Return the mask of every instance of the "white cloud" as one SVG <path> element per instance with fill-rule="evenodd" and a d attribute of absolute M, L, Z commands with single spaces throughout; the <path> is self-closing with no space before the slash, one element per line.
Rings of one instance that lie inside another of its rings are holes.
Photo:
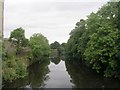
<path fill-rule="evenodd" d="M 94 12 L 98 10 L 98 8 L 99 8 L 109 0 L 104 0 L 104 2 L 99 2 L 102 0 L 98 0 L 98 2 L 83 2 L 79 2 L 76 0 L 73 3 L 73 0 L 69 0 L 71 1 L 69 3 L 68 0 L 66 0 L 62 2 L 57 2 L 53 0 L 49 0 L 49 3 L 48 0 L 26 0 L 6 0 L 5 3 L 5 7 L 4 12 L 5 10 L 4 17 L 4 35 L 5 37 L 9 37 L 10 33 L 10 31 L 14 29 L 19 27 L 23 27 L 25 29 L 26 35 L 28 38 L 34 33 L 41 33 L 48 38 L 48 39 L 50 43 L 56 41 L 54 40 L 61 42 L 59 43 L 66 42 L 69 37 L 69 33 L 74 27 L 76 22 L 83 18 L 84 18 L 92 12 Z M 89 0 L 88 0 L 86 1 L 91 1 Z"/>

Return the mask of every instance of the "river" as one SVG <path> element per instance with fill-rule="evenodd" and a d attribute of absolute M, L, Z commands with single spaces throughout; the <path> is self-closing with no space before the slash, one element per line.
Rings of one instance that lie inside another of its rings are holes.
<path fill-rule="evenodd" d="M 18 79 L 14 81 L 11 83 L 5 83 L 5 85 L 3 89 L 4 90 L 7 88 L 17 88 L 15 89 L 22 88 L 29 88 L 29 90 L 34 90 L 34 88 L 71 88 L 69 89 L 76 88 L 120 88 L 120 81 L 118 80 L 108 78 L 104 78 L 101 76 L 96 74 L 90 70 L 79 64 L 80 65 L 72 63 L 63 61 L 64 60 L 55 59 L 57 60 L 53 59 L 55 60 L 49 60 L 44 62 L 40 64 L 39 63 L 32 65 L 28 70 L 29 75 L 22 79 Z"/>

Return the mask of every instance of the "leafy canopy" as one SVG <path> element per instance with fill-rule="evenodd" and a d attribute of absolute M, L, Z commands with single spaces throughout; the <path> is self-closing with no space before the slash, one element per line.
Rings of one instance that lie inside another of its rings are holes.
<path fill-rule="evenodd" d="M 49 44 L 47 38 L 42 35 L 43 34 L 38 33 L 36 34 L 32 34 L 34 35 L 30 37 L 30 42 L 29 43 L 32 50 L 31 49 L 32 58 L 33 62 L 40 61 L 41 61 L 45 58 L 43 57 L 48 57 L 50 52 L 50 49 Z"/>

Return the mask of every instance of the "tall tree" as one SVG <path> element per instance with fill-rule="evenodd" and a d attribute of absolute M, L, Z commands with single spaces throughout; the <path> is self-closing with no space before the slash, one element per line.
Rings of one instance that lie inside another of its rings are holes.
<path fill-rule="evenodd" d="M 37 61 L 41 62 L 44 58 L 49 56 L 50 50 L 49 52 L 50 49 L 49 44 L 47 38 L 42 35 L 43 34 L 38 33 L 36 34 L 32 34 L 34 35 L 30 37 L 30 41 L 29 42 L 31 49 L 31 54 L 32 58 L 30 59 L 34 60 L 31 62 L 36 62 Z"/>
<path fill-rule="evenodd" d="M 84 61 L 85 64 L 95 70 L 99 73 L 101 73 L 106 77 L 113 77 L 111 76 L 119 77 L 120 79 L 120 42 L 119 44 L 120 36 L 120 29 L 119 20 L 120 16 L 119 12 L 120 8 L 120 2 L 109 2 L 101 8 L 100 8 L 97 13 L 92 13 L 89 15 L 87 20 L 80 20 L 80 22 L 77 22 L 74 30 L 72 30 L 70 34 L 70 38 L 67 43 L 66 48 L 67 57 L 70 59 L 81 61 Z"/>
<path fill-rule="evenodd" d="M 10 40 L 12 40 L 16 42 L 17 46 L 16 54 L 19 54 L 20 52 L 20 46 L 22 42 L 25 38 L 25 33 L 24 29 L 20 27 L 21 28 L 18 28 L 12 31 L 10 36 Z"/>

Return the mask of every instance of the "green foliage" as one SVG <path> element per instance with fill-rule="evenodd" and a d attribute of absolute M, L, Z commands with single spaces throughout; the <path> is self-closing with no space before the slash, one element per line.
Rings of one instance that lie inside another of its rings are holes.
<path fill-rule="evenodd" d="M 5 68 L 2 74 L 3 76 L 3 80 L 7 81 L 11 81 L 16 79 L 17 76 L 15 72 L 15 69 L 11 68 L 7 68 L 6 70 Z"/>
<path fill-rule="evenodd" d="M 61 57 L 62 56 L 64 56 L 65 55 L 65 51 L 66 43 L 62 43 L 60 46 Z"/>
<path fill-rule="evenodd" d="M 50 51 L 49 52 L 50 48 L 48 42 L 48 40 L 43 35 L 38 33 L 39 34 L 33 34 L 35 35 L 31 36 L 30 41 L 29 43 L 29 40 L 25 38 L 24 34 L 24 30 L 22 28 L 18 28 L 16 29 L 15 30 L 11 32 L 10 41 L 6 40 L 3 44 L 3 48 L 2 52 L 3 58 L 2 57 L 3 61 L 3 66 L 2 73 L 4 82 L 5 81 L 12 81 L 16 79 L 25 77 L 27 74 L 27 66 L 28 66 L 34 63 L 35 62 L 41 62 L 47 59 L 48 59 L 48 58 Z M 19 53 L 20 55 L 19 56 L 15 54 L 15 50 L 17 50 L 17 54 Z M 27 57 L 30 59 L 30 62 L 28 62 Z M 11 48 L 13 49 L 9 49 L 9 47 Z"/>
<path fill-rule="evenodd" d="M 50 57 L 58 57 L 58 53 L 57 49 L 50 49 Z"/>
<path fill-rule="evenodd" d="M 98 32 L 93 34 L 91 37 L 90 41 L 89 41 L 86 49 L 84 54 L 86 58 L 86 61 L 90 63 L 92 66 L 92 68 L 97 70 L 97 72 L 99 72 L 101 68 L 101 70 L 107 70 L 107 67 L 111 68 L 111 69 L 114 73 L 115 68 L 116 70 L 117 64 L 116 55 L 119 51 L 119 43 L 117 42 L 119 39 L 118 30 L 111 29 L 107 27 L 105 29 L 101 28 L 103 29 L 99 31 L 98 29 Z M 102 35 L 106 30 L 106 32 L 109 31 L 108 35 L 106 35 L 102 36 L 100 32 L 102 32 Z M 107 76 L 106 74 L 105 72 L 105 76 Z"/>
<path fill-rule="evenodd" d="M 25 34 L 23 33 L 25 33 L 24 29 L 20 28 L 18 28 L 16 29 L 11 32 L 10 39 L 11 40 L 15 42 L 16 42 L 17 48 L 15 49 L 17 49 L 16 53 L 19 54 L 20 52 L 20 46 L 23 45 L 24 46 L 23 42 L 24 44 L 26 40 L 25 38 Z"/>
<path fill-rule="evenodd" d="M 22 48 L 23 47 L 27 47 L 29 44 L 29 40 L 25 38 L 24 38 L 21 43 Z"/>
<path fill-rule="evenodd" d="M 43 34 L 37 33 L 39 34 L 34 34 L 34 35 L 30 37 L 30 42 L 29 42 L 31 49 L 31 60 L 34 60 L 31 62 L 36 62 L 37 61 L 41 62 L 44 58 L 45 57 L 47 56 L 48 58 L 50 51 L 50 49 L 47 38 L 42 35 Z"/>
<path fill-rule="evenodd" d="M 27 74 L 27 68 L 28 64 L 26 64 L 26 59 L 24 57 L 26 56 L 16 56 L 16 54 L 21 54 L 19 53 L 23 52 L 23 48 L 21 47 L 25 47 L 28 43 L 28 41 L 25 37 L 24 34 L 24 30 L 22 28 L 18 28 L 12 31 L 10 36 L 10 40 L 6 39 L 5 38 L 3 43 L 2 50 L 2 71 L 3 81 L 10 81 L 10 82 L 16 79 L 25 77 Z"/>
<path fill-rule="evenodd" d="M 22 60 L 18 60 L 17 63 L 16 73 L 18 74 L 18 77 L 23 78 L 25 75 L 26 77 L 27 65 L 25 63 L 24 64 Z"/>
<path fill-rule="evenodd" d="M 51 43 L 50 48 L 52 49 L 56 49 L 58 53 L 59 57 L 61 53 L 60 47 L 60 43 L 56 41 L 53 43 Z"/>
<path fill-rule="evenodd" d="M 50 45 L 51 49 L 59 49 L 60 47 L 60 46 L 59 42 L 56 41 Z"/>
<path fill-rule="evenodd" d="M 2 72 L 3 80 L 6 81 L 10 81 L 10 82 L 18 78 L 22 78 L 27 75 L 27 65 L 24 64 L 24 62 L 23 58 L 16 58 L 16 61 L 15 58 L 13 58 L 11 59 L 6 61 L 2 61 Z"/>
<path fill-rule="evenodd" d="M 69 60 L 74 58 L 75 59 L 80 61 L 78 62 L 83 62 L 88 66 L 97 71 L 95 72 L 101 73 L 106 77 L 110 77 L 114 76 L 116 77 L 120 77 L 120 54 L 119 56 L 120 50 L 120 42 L 119 44 L 120 36 L 119 20 L 118 18 L 120 17 L 119 14 L 119 2 L 109 2 L 105 5 L 100 9 L 99 9 L 97 13 L 92 13 L 89 15 L 87 20 L 83 20 L 83 19 L 76 23 L 76 25 L 75 29 L 71 31 L 70 36 L 71 34 L 70 38 L 67 43 L 66 48 L 66 54 Z"/>
<path fill-rule="evenodd" d="M 78 25 L 78 21 L 76 24 L 77 25 L 74 30 L 71 31 L 70 36 L 71 34 L 70 38 L 67 43 L 66 48 L 66 55 L 69 57 L 67 58 L 71 58 L 80 59 L 82 56 L 82 51 L 79 49 L 84 49 L 80 46 L 82 45 L 81 41 L 82 37 L 81 37 L 84 33 L 86 30 L 85 24 L 86 24 L 85 20 L 81 19 Z"/>
<path fill-rule="evenodd" d="M 24 30 L 22 28 L 18 28 L 16 29 L 11 32 L 10 39 L 14 39 L 19 42 L 26 37 L 24 35 Z"/>

